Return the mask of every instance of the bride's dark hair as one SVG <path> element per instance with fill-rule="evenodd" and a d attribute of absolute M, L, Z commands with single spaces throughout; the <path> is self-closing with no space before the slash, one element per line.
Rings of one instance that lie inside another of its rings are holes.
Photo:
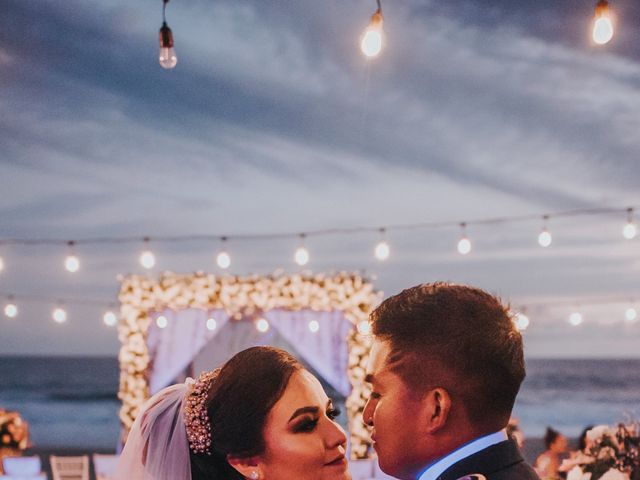
<path fill-rule="evenodd" d="M 271 347 L 253 347 L 238 353 L 226 363 L 213 383 L 207 397 L 206 405 L 211 427 L 211 455 L 190 453 L 192 480 L 241 480 L 245 478 L 227 463 L 227 455 L 249 457 L 263 453 L 265 446 L 263 432 L 267 417 L 271 409 L 282 395 L 292 374 L 304 367 L 297 359 L 284 350 Z"/>

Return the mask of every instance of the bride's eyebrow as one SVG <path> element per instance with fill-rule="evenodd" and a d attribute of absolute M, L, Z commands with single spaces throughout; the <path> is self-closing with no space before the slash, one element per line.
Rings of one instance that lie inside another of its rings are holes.
<path fill-rule="evenodd" d="M 319 408 L 316 406 L 307 406 L 299 408 L 295 411 L 288 421 L 289 422 L 290 422 L 297 417 L 304 414 L 309 413 L 317 414 L 319 412 Z"/>
<path fill-rule="evenodd" d="M 299 416 L 307 413 L 318 414 L 319 410 L 320 409 L 316 406 L 307 406 L 297 409 L 289 419 L 288 422 L 290 422 L 294 419 Z M 327 403 L 327 408 L 328 408 L 332 405 L 332 401 L 330 398 Z"/>

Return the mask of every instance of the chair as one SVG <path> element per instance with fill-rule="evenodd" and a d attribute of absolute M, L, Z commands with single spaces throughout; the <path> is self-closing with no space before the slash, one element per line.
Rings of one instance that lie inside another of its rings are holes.
<path fill-rule="evenodd" d="M 115 478 L 115 474 L 119 458 L 119 455 L 93 454 L 93 461 L 94 469 L 96 476 L 96 480 L 111 480 Z"/>
<path fill-rule="evenodd" d="M 24 477 L 35 476 L 42 472 L 42 467 L 40 457 L 36 455 L 35 456 L 15 457 L 5 457 L 2 462 L 5 475 L 20 476 Z"/>
<path fill-rule="evenodd" d="M 39 473 L 35 475 L 30 475 L 26 476 L 22 475 L 0 475 L 0 480 L 48 480 L 46 474 L 44 473 Z"/>
<path fill-rule="evenodd" d="M 89 480 L 89 459 L 88 455 L 78 456 L 60 456 L 50 455 L 50 461 L 53 478 L 53 480 Z"/>

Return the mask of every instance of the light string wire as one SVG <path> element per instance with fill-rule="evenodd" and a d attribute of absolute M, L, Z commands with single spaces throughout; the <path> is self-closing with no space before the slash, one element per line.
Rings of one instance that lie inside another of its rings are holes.
<path fill-rule="evenodd" d="M 463 224 L 467 226 L 480 225 L 496 225 L 545 219 L 619 214 L 626 215 L 640 208 L 639 206 L 628 206 L 626 207 L 615 207 L 580 209 L 543 214 L 532 214 L 496 217 L 474 220 L 427 222 L 396 224 L 385 226 L 340 227 L 312 230 L 300 232 L 266 233 L 236 234 L 200 234 L 157 236 L 145 235 L 141 236 L 103 237 L 96 237 L 72 240 L 56 238 L 8 238 L 0 239 L 0 245 L 21 245 L 25 246 L 48 245 L 68 245 L 71 240 L 75 246 L 84 245 L 137 243 L 151 240 L 155 243 L 172 243 L 202 241 L 229 240 L 268 240 L 288 238 L 300 238 L 302 234 L 307 238 L 313 236 L 345 235 L 359 233 L 377 233 L 384 228 L 386 232 L 393 231 L 425 230 L 458 227 Z"/>
<path fill-rule="evenodd" d="M 507 303 L 511 306 L 511 310 L 518 311 L 535 307 L 590 306 L 601 305 L 624 304 L 635 304 L 640 302 L 640 297 L 636 297 L 627 295 L 613 295 L 594 298 L 576 298 L 540 300 L 534 300 L 522 302 L 516 301 L 508 301 Z M 106 300 L 86 298 L 81 298 L 14 293 L 10 293 L 6 291 L 0 291 L 0 297 L 10 302 L 39 303 L 92 306 L 100 306 L 114 308 L 117 306 L 117 302 Z"/>

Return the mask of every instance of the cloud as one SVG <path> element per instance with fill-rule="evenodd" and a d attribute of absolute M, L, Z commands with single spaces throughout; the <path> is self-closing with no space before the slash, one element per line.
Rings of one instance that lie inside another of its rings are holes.
<path fill-rule="evenodd" d="M 615 2 L 623 19 L 617 45 L 596 52 L 581 38 L 592 9 L 576 2 L 493 2 L 491 6 L 468 0 L 442 2 L 409 0 L 384 6 L 387 47 L 382 57 L 367 64 L 357 52 L 357 38 L 375 7 L 365 2 L 171 2 L 166 15 L 175 35 L 179 64 L 174 71 L 164 71 L 156 64 L 160 5 L 150 2 L 25 2 L 6 0 L 0 27 L 1 96 L 0 101 L 0 209 L 3 236 L 68 237 L 147 234 L 296 232 L 336 226 L 371 226 L 441 220 L 450 221 L 608 205 L 637 204 L 640 107 L 640 63 L 630 26 L 637 14 L 626 1 Z M 388 292 L 428 279 L 444 278 L 474 283 L 519 298 L 562 290 L 566 295 L 631 290 L 638 266 L 632 244 L 612 247 L 619 235 L 617 220 L 554 223 L 554 246 L 544 253 L 534 244 L 539 224 L 495 229 L 472 228 L 474 255 L 462 261 L 453 250 L 459 230 L 392 233 L 394 263 L 382 267 L 370 259 L 373 237 L 310 239 L 317 270 L 366 268 L 379 274 L 379 285 Z M 284 242 L 265 247 L 256 244 L 236 245 L 241 272 L 290 268 L 291 245 Z M 198 269 L 210 264 L 212 245 L 190 245 L 187 251 L 167 249 L 168 269 Z M 130 267 L 132 254 L 115 251 L 96 268 L 111 278 Z M 95 272 L 85 280 L 99 292 L 103 282 Z M 19 278 L 15 286 L 29 287 L 29 278 Z M 596 279 L 610 275 L 616 278 L 606 285 Z"/>

